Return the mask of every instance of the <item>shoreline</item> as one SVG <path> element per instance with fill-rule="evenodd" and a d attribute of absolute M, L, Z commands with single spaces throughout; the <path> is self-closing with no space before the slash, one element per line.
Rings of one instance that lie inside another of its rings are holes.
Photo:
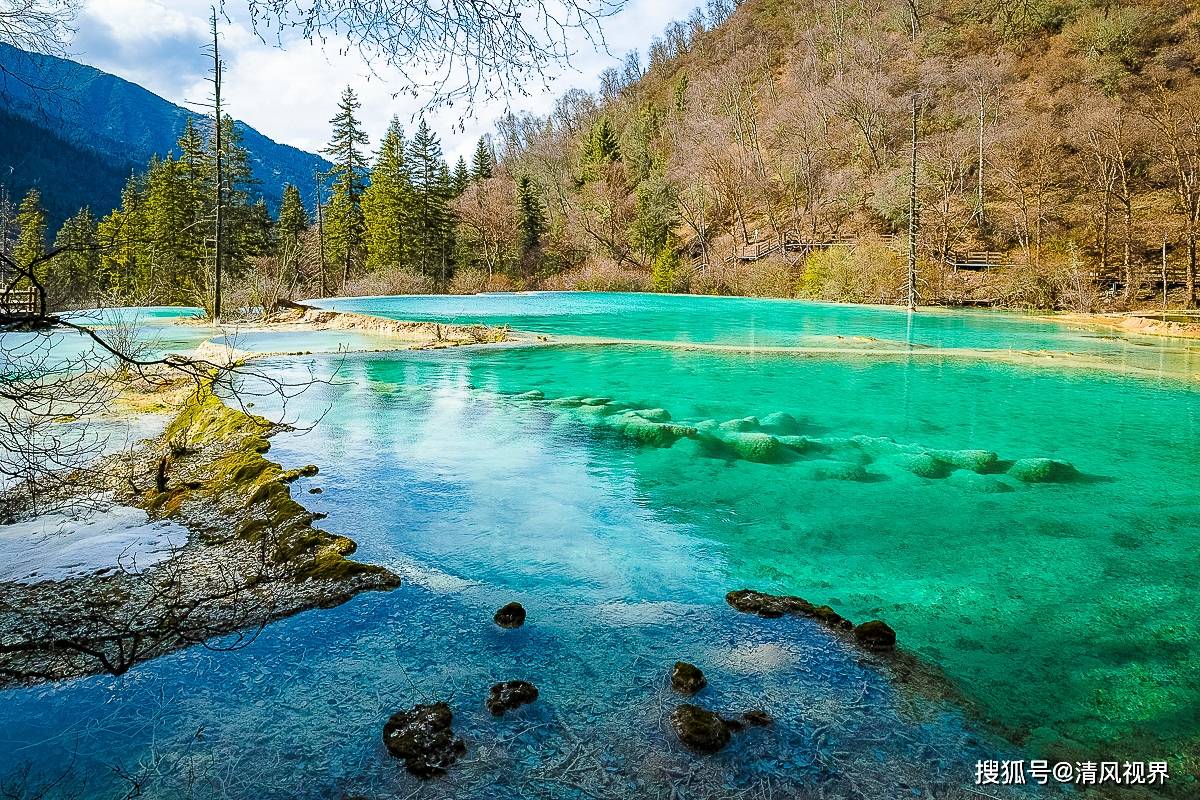
<path fill-rule="evenodd" d="M 1080 369 L 1139 378 L 1169 378 L 1190 385 L 1200 382 L 1200 372 L 1165 373 L 1159 369 L 1128 364 L 1100 355 L 1067 351 L 970 348 L 940 348 L 869 337 L 829 336 L 829 345 L 750 345 L 539 333 L 510 328 L 394 319 L 357 312 L 329 310 L 298 304 L 295 308 L 244 331 L 251 332 L 302 332 L 345 331 L 392 337 L 405 344 L 391 350 L 424 350 L 473 345 L 528 346 L 587 346 L 654 347 L 679 351 L 790 356 L 799 358 L 866 357 L 895 360 L 900 358 L 975 360 L 1023 367 Z M 1168 322 L 1164 328 L 1153 327 L 1154 319 L 1133 329 L 1120 321 L 1144 319 L 1126 313 L 1117 316 L 1061 314 L 1033 314 L 1010 310 L 994 310 L 986 313 L 1003 313 L 1015 319 L 1083 327 L 1093 330 L 1114 330 L 1130 336 L 1151 335 L 1166 338 L 1200 338 L 1200 327 Z M 209 341 L 197 349 L 197 355 L 226 361 L 278 355 L 307 355 L 311 352 L 245 351 Z M 903 313 L 904 307 L 872 304 L 848 304 L 778 298 L 742 298 L 894 310 Z M 956 313 L 980 310 L 936 306 L 919 309 L 916 313 Z M 389 352 L 385 348 L 348 352 Z M 1191 333 L 1178 334 L 1180 328 L 1195 328 Z M 411 297 L 437 297 L 443 295 L 407 295 Z"/>
<path fill-rule="evenodd" d="M 1163 313 L 1152 311 L 1093 312 L 1058 311 L 1009 307 L 987 307 L 939 304 L 919 306 L 914 313 L 1001 315 L 1009 318 L 1040 322 L 1048 322 L 1101 329 L 1115 329 L 1128 334 L 1175 338 L 1200 339 L 1200 313 L 1194 314 L 1195 322 L 1164 321 L 1157 319 Z M 909 311 L 904 305 L 887 303 L 864 303 L 788 297 L 763 297 L 748 295 L 720 295 L 643 292 L 599 292 L 576 290 L 538 290 L 515 292 L 481 292 L 470 294 L 427 294 L 336 296 L 310 299 L 296 305 L 317 311 L 372 320 L 389 320 L 357 312 L 322 309 L 307 303 L 404 298 L 502 296 L 628 294 L 642 296 L 765 301 L 851 308 L 887 310 L 902 313 Z M 1167 316 L 1189 314 L 1185 311 L 1176 310 L 1166 312 Z M 328 327 L 311 330 L 334 329 Z"/>
<path fill-rule="evenodd" d="M 349 560 L 358 545 L 352 540 L 312 526 L 323 516 L 309 512 L 290 495 L 293 482 L 319 473 L 315 465 L 289 470 L 265 458 L 270 437 L 288 428 L 225 405 L 206 385 L 189 396 L 162 434 L 70 475 L 58 498 L 66 507 L 106 494 L 113 500 L 109 508 L 140 508 L 152 522 L 168 521 L 187 529 L 186 541 L 163 559 L 142 569 L 118 559 L 118 563 L 84 576 L 34 582 L 4 581 L 0 614 L 0 687 L 56 681 L 96 674 L 121 675 L 139 663 L 187 647 L 234 635 L 234 642 L 217 646 L 230 649 L 249 642 L 269 623 L 314 608 L 337 606 L 363 591 L 387 591 L 398 587 L 401 579 L 385 567 Z"/>
<path fill-rule="evenodd" d="M 1155 318 L 1165 315 L 1149 312 L 1133 312 L 1093 313 L 1065 312 L 1040 315 L 1041 319 L 1085 328 L 1115 331 L 1126 334 L 1183 339 L 1200 339 L 1200 315 L 1196 315 L 1195 322 L 1180 322 Z M 1170 316 L 1172 312 L 1167 312 L 1166 316 Z M 1174 312 L 1177 316 L 1181 312 Z"/>

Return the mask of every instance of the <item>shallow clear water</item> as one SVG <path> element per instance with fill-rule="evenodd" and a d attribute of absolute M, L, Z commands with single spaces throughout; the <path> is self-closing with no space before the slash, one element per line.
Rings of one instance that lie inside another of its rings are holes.
<path fill-rule="evenodd" d="M 109 767 L 153 762 L 171 775 L 149 785 L 151 797 L 179 794 L 178 758 L 203 778 L 201 796 L 406 797 L 418 787 L 383 751 L 379 732 L 388 714 L 419 701 L 449 697 L 470 748 L 467 762 L 425 792 L 434 797 L 579 797 L 670 796 L 669 785 L 695 768 L 693 796 L 770 796 L 825 789 L 832 795 L 895 798 L 898 782 L 933 792 L 972 784 L 974 759 L 1005 752 L 993 730 L 942 702 L 901 692 L 839 643 L 805 621 L 749 619 L 724 606 L 724 591 L 742 586 L 798 594 L 860 620 L 877 616 L 895 626 L 902 645 L 941 667 L 983 715 L 1029 752 L 1162 759 L 1193 751 L 1200 736 L 1200 622 L 1194 601 L 1200 539 L 1200 393 L 1175 370 L 1162 379 L 924 354 L 714 352 L 641 345 L 564 345 L 271 359 L 269 369 L 297 376 L 340 365 L 333 385 L 315 385 L 288 408 L 302 418 L 328 413 L 314 432 L 275 439 L 272 456 L 290 466 L 318 462 L 322 474 L 296 484 L 296 495 L 361 546 L 357 557 L 391 566 L 407 580 L 400 589 L 275 623 L 247 650 L 219 654 L 196 648 L 140 666 L 128 675 L 6 692 L 0 710 L 0 776 L 31 760 L 44 768 L 70 763 L 94 796 L 109 796 L 120 783 Z M 779 719 L 775 727 L 743 733 L 728 752 L 705 760 L 680 752 L 664 722 L 674 702 L 664 677 L 677 657 L 696 662 L 710 675 L 702 703 L 729 712 L 762 706 Z M 731 341 L 748 307 L 784 332 L 776 302 L 737 301 L 680 312 L 680 298 L 637 298 L 636 334 L 607 337 Z M 1077 348 L 1078 331 L 996 315 L 940 315 L 932 336 L 955 348 L 998 347 L 1036 337 L 1044 349 Z M 509 678 L 529 678 L 543 689 L 539 703 L 497 723 L 481 707 L 488 685 Z M 830 328 L 904 341 L 907 320 L 887 310 L 817 306 L 841 319 Z M 770 464 L 742 447 L 750 422 L 719 426 L 754 414 L 760 431 L 781 411 L 797 420 Z M 544 296 L 507 298 L 509 322 L 526 331 L 590 298 L 566 297 L 555 315 Z M 1062 483 L 1026 483 L 1009 474 L 1011 462 L 1042 456 L 1071 463 L 1079 472 Z M 628 423 L 632 411 L 696 428 L 696 436 L 652 447 Z M 504 633 L 489 622 L 493 609 L 514 598 L 531 611 L 526 629 Z M 944 466 L 977 450 L 995 451 L 999 461 L 978 471 Z M 708 318 L 706 334 L 668 330 L 677 315 Z M 388 313 L 407 318 L 420 302 L 402 297 Z"/>
<path fill-rule="evenodd" d="M 247 352 L 297 354 L 332 353 L 347 351 L 359 351 L 366 352 L 397 349 L 397 342 L 394 338 L 355 331 L 324 332 L 320 331 L 297 331 L 248 330 L 230 332 L 226 335 L 212 340 Z"/>
<path fill-rule="evenodd" d="M 191 350 L 220 332 L 217 328 L 193 320 L 203 312 L 199 308 L 162 306 L 139 308 L 111 308 L 73 312 L 65 316 L 75 323 L 95 330 L 109 343 L 127 348 L 131 343 L 122 342 L 112 330 L 115 325 L 128 326 L 136 333 L 136 342 L 141 351 L 138 357 L 156 357 L 166 353 Z M 52 353 L 52 360 L 46 363 L 71 364 L 87 369 L 96 367 L 96 359 L 106 354 L 89 336 L 70 330 L 61 330 L 52 334 L 11 332 L 0 334 L 0 371 L 6 374 L 9 369 L 21 370 L 25 364 L 42 362 L 46 353 Z"/>

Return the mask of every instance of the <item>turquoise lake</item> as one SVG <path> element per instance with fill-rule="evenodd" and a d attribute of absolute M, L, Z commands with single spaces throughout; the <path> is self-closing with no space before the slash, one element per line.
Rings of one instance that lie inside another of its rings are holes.
<path fill-rule="evenodd" d="M 976 758 L 1039 757 L 1171 759 L 1175 785 L 1193 789 L 1200 735 L 1200 483 L 1200 342 L 1123 336 L 1015 315 L 890 309 L 733 298 L 552 294 L 330 299 L 324 307 L 401 319 L 500 324 L 549 341 L 465 349 L 270 357 L 260 363 L 273 376 L 330 376 L 287 404 L 289 420 L 322 420 L 311 432 L 274 438 L 270 457 L 287 467 L 316 462 L 322 472 L 295 484 L 294 497 L 328 517 L 323 526 L 359 542 L 358 559 L 389 566 L 405 579 L 401 588 L 274 623 L 248 648 L 228 653 L 195 647 L 142 665 L 121 678 L 97 677 L 4 692 L 0 712 L 0 776 L 71 769 L 65 784 L 87 797 L 122 796 L 120 771 L 147 775 L 143 797 L 457 797 L 697 797 L 943 797 L 973 786 Z M 897 685 L 845 643 L 806 620 L 764 620 L 735 613 L 724 593 L 742 587 L 799 595 L 857 620 L 883 618 L 896 629 L 901 647 L 944 672 L 962 702 Z M 434 699 L 449 700 L 469 755 L 449 776 L 421 788 L 382 748 L 381 725 L 396 710 Z M 711 684 L 697 702 L 728 713 L 765 708 L 777 723 L 740 734 L 725 752 L 706 758 L 684 753 L 670 731 L 668 670 L 678 658 L 701 665 Z M 492 682 L 528 678 L 542 689 L 539 702 L 497 722 L 482 707 Z M 305 333 L 285 348 L 274 333 L 238 340 L 245 350 L 337 350 L 338 333 Z M 493 610 L 512 599 L 530 610 L 525 628 L 503 632 L 490 623 Z M 1022 465 L 1064 464 L 1051 481 L 1032 481 Z M 193 336 L 167 328 L 183 347 Z M 998 796 L 1035 796 L 1033 787 Z"/>

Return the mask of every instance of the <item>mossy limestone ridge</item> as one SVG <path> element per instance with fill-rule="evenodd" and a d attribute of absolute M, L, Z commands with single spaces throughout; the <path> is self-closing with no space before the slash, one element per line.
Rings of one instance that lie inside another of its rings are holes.
<path fill-rule="evenodd" d="M 143 499 L 148 512 L 159 517 L 179 517 L 187 503 L 205 504 L 219 515 L 224 531 L 233 531 L 237 538 L 255 542 L 266 541 L 271 561 L 300 580 L 344 581 L 361 576 L 367 579 L 365 588 L 389 588 L 398 584 L 398 578 L 385 568 L 348 560 L 357 547 L 352 540 L 312 527 L 315 516 L 291 497 L 290 485 L 301 477 L 315 476 L 319 470 L 314 464 L 290 471 L 264 457 L 270 446 L 268 437 L 284 428 L 264 418 L 226 405 L 209 384 L 200 385 L 162 435 L 163 447 L 170 455 L 165 457 L 187 465 L 187 480 L 172 479 L 161 489 L 151 489 Z"/>
<path fill-rule="evenodd" d="M 1029 458 L 1003 462 L 996 452 L 982 448 L 942 449 L 902 443 L 888 437 L 862 435 L 818 437 L 803 434 L 805 423 L 785 411 L 730 419 L 677 420 L 668 409 L 656 406 L 641 406 L 607 397 L 574 395 L 548 399 L 540 389 L 507 395 L 509 399 L 560 409 L 562 424 L 585 424 L 599 431 L 608 431 L 637 444 L 667 449 L 684 439 L 692 440 L 700 456 L 765 464 L 787 464 L 811 480 L 865 481 L 905 477 L 902 473 L 929 480 L 940 480 L 955 476 L 964 489 L 981 492 L 1006 492 L 1023 483 L 1060 483 L 1079 479 L 1082 475 L 1068 462 L 1044 458 Z M 1005 474 L 1006 483 L 991 476 Z"/>

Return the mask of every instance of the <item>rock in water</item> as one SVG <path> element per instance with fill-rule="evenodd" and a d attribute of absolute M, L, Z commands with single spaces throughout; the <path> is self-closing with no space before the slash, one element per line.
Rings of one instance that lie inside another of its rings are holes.
<path fill-rule="evenodd" d="M 854 630 L 855 639 L 865 649 L 876 652 L 888 652 L 895 649 L 896 635 L 893 629 L 883 621 L 873 620 L 858 625 Z"/>
<path fill-rule="evenodd" d="M 510 602 L 501 608 L 495 613 L 494 618 L 495 623 L 501 627 L 509 629 L 519 628 L 524 624 L 526 617 L 526 611 L 520 603 L 514 602 Z"/>
<path fill-rule="evenodd" d="M 774 719 L 768 712 L 761 710 L 752 710 L 745 713 L 742 717 L 746 724 L 758 727 L 765 727 L 773 724 Z"/>
<path fill-rule="evenodd" d="M 488 710 L 495 716 L 501 716 L 506 712 L 537 700 L 539 695 L 538 689 L 531 683 L 521 680 L 514 680 L 499 683 L 491 687 L 490 692 L 485 704 Z"/>
<path fill-rule="evenodd" d="M 801 598 L 792 596 L 778 596 L 744 589 L 730 592 L 726 595 L 727 603 L 740 612 L 753 614 L 766 618 L 776 618 L 788 615 L 809 617 L 834 630 L 849 631 L 855 626 L 850 621 L 842 617 L 827 605 L 817 606 Z"/>
<path fill-rule="evenodd" d="M 792 435 L 796 434 L 800 431 L 801 427 L 796 418 L 791 415 L 784 412 L 775 412 L 763 417 L 760 422 L 760 427 L 767 432 L 780 435 Z"/>
<path fill-rule="evenodd" d="M 419 778 L 425 779 L 444 774 L 449 767 L 467 751 L 463 740 L 455 737 L 452 729 L 453 713 L 445 701 L 433 704 L 422 704 L 393 715 L 385 725 L 383 735 L 385 746 L 392 755 L 403 760 L 408 771 Z"/>
<path fill-rule="evenodd" d="M 1067 482 L 1079 478 L 1079 473 L 1070 463 L 1044 458 L 1017 459 L 1008 470 L 1009 475 L 1027 483 L 1050 483 Z"/>
<path fill-rule="evenodd" d="M 671 674 L 671 683 L 675 690 L 687 695 L 694 695 L 706 687 L 707 681 L 703 673 L 698 667 L 686 662 L 679 661 L 675 664 Z"/>
<path fill-rule="evenodd" d="M 691 704 L 680 704 L 672 714 L 672 725 L 680 740 L 691 749 L 701 753 L 715 753 L 727 746 L 731 738 L 730 728 L 726 721 L 716 714 Z"/>

